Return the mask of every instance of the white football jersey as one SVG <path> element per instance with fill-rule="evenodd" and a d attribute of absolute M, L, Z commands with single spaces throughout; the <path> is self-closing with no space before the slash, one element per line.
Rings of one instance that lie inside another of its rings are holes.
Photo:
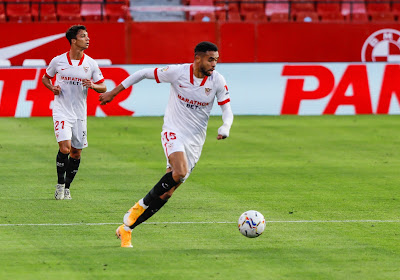
<path fill-rule="evenodd" d="M 71 60 L 68 52 L 53 58 L 48 67 L 45 74 L 47 77 L 51 79 L 56 75 L 56 80 L 54 85 L 59 85 L 61 88 L 61 93 L 54 96 L 53 116 L 60 118 L 65 118 L 66 120 L 87 119 L 87 103 L 86 103 L 88 88 L 82 85 L 82 79 L 92 79 L 95 84 L 104 82 L 104 79 L 96 61 L 87 55 L 84 54 L 81 60 Z"/>
<path fill-rule="evenodd" d="M 223 76 L 214 70 L 211 76 L 206 76 L 202 79 L 196 78 L 193 73 L 193 64 L 183 64 L 181 65 L 172 65 L 161 68 L 155 68 L 154 75 L 157 83 L 165 82 L 171 84 L 170 91 L 170 95 L 164 118 L 163 130 L 170 130 L 179 132 L 194 145 L 203 145 L 205 140 L 208 121 L 215 98 L 216 98 L 219 106 L 231 101 L 230 98 L 227 85 Z"/>

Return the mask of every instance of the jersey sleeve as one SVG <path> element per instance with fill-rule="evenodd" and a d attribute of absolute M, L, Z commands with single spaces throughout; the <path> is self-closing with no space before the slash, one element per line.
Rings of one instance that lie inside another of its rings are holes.
<path fill-rule="evenodd" d="M 218 80 L 217 87 L 217 91 L 216 95 L 217 101 L 220 106 L 230 102 L 230 96 L 229 92 L 228 87 L 224 78 L 222 75 L 220 75 Z"/>
<path fill-rule="evenodd" d="M 179 65 L 170 65 L 162 68 L 155 68 L 154 71 L 154 75 L 157 83 L 171 83 L 177 80 L 179 76 L 180 72 L 180 68 Z"/>
<path fill-rule="evenodd" d="M 104 78 L 102 73 L 96 61 L 93 61 L 93 66 L 94 70 L 92 74 L 92 79 L 95 84 L 99 84 L 104 82 Z"/>
<path fill-rule="evenodd" d="M 57 71 L 58 57 L 54 57 L 49 64 L 46 70 L 45 75 L 47 78 L 52 79 L 57 73 Z"/>

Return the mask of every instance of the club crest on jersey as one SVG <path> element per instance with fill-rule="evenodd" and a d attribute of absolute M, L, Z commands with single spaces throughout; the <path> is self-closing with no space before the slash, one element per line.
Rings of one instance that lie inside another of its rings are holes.
<path fill-rule="evenodd" d="M 210 88 L 205 88 L 205 92 L 207 96 L 210 94 L 212 89 Z"/>
<path fill-rule="evenodd" d="M 169 66 L 167 66 L 163 68 L 159 71 L 163 72 L 166 72 L 169 68 Z"/>
<path fill-rule="evenodd" d="M 90 67 L 83 67 L 86 74 L 88 72 L 89 68 Z"/>

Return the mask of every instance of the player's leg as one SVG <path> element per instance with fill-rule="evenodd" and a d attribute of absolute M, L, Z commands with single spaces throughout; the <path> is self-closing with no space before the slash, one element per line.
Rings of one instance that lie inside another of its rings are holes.
<path fill-rule="evenodd" d="M 61 118 L 53 117 L 54 131 L 58 143 L 59 149 L 56 158 L 57 182 L 55 193 L 55 199 L 60 200 L 64 199 L 65 178 L 65 174 L 68 163 L 68 158 L 71 148 L 71 141 L 72 133 L 70 124 Z"/>
<path fill-rule="evenodd" d="M 66 170 L 65 184 L 64 199 L 72 199 L 70 192 L 70 186 L 78 171 L 80 163 L 80 160 L 82 149 L 77 149 L 73 147 L 71 147 L 70 158 L 69 156 L 68 164 Z"/>
<path fill-rule="evenodd" d="M 70 191 L 70 186 L 76 175 L 78 171 L 80 164 L 82 149 L 88 146 L 87 139 L 87 131 L 86 120 L 76 120 L 72 125 L 72 132 L 71 143 L 70 154 L 66 171 L 65 184 L 64 199 L 72 199 Z"/>
<path fill-rule="evenodd" d="M 175 190 L 181 185 L 183 180 L 188 172 L 188 163 L 185 152 L 173 152 L 168 158 L 169 165 L 170 167 L 166 169 L 166 174 L 170 174 L 175 182 L 178 181 L 177 185 L 173 186 L 170 190 L 167 191 L 162 194 L 156 194 L 154 188 L 143 198 L 144 204 L 148 206 L 145 210 L 130 227 L 132 229 L 147 220 L 163 207 L 167 203 L 168 199 L 172 196 Z"/>

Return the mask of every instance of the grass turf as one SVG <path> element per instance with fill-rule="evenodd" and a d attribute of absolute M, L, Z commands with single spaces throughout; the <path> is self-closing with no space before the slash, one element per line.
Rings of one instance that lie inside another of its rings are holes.
<path fill-rule="evenodd" d="M 219 117 L 212 117 L 201 159 L 187 182 L 178 189 L 168 204 L 146 223 L 133 230 L 133 249 L 119 248 L 119 241 L 114 238 L 114 232 L 124 213 L 154 185 L 165 171 L 165 161 L 160 142 L 162 118 L 88 118 L 89 148 L 84 150 L 79 172 L 71 187 L 72 201 L 55 201 L 53 197 L 56 174 L 55 160 L 57 147 L 50 118 L 0 118 L 0 279 L 109 279 L 113 278 L 154 279 L 346 279 L 400 279 L 400 189 L 399 158 L 400 134 L 398 127 L 400 116 L 369 116 L 320 116 L 310 117 L 288 116 L 236 116 L 230 138 L 223 141 L 216 141 L 216 132 L 221 122 Z M 259 210 L 267 218 L 266 232 L 257 239 L 246 239 L 238 233 L 236 222 L 241 213 L 251 209 Z M 87 225 L 91 223 L 104 223 L 104 225 Z M 163 222 L 191 222 L 176 224 Z"/>

